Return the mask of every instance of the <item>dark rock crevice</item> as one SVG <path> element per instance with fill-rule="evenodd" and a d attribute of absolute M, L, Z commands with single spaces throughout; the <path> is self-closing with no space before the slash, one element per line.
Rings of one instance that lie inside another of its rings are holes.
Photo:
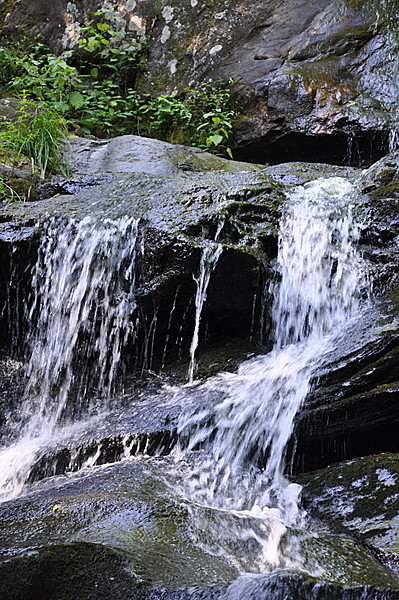
<path fill-rule="evenodd" d="M 255 141 L 247 143 L 243 141 L 234 147 L 234 155 L 237 160 L 254 163 L 275 165 L 295 161 L 321 163 L 336 165 L 359 167 L 363 168 L 369 166 L 381 158 L 386 152 L 388 145 L 388 134 L 377 130 L 353 135 L 338 132 L 328 135 L 310 135 L 298 132 L 274 133 L 258 137 Z"/>

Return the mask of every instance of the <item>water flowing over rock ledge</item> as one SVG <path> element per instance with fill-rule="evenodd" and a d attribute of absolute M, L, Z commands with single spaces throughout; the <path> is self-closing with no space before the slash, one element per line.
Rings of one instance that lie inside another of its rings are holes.
<path fill-rule="evenodd" d="M 137 264 L 133 337 L 122 355 L 125 396 L 120 401 L 129 418 L 110 412 L 105 425 L 86 428 L 38 455 L 30 473 L 28 494 L 0 505 L 5 524 L 0 572 L 5 598 L 23 599 L 29 586 L 39 586 L 42 569 L 54 564 L 54 574 L 48 580 L 48 598 L 65 588 L 64 564 L 68 562 L 70 588 L 65 598 L 78 598 L 79 563 L 85 555 L 93 568 L 87 575 L 87 585 L 116 598 L 254 598 L 310 598 L 399 599 L 399 579 L 379 561 L 395 566 L 396 523 L 386 523 L 382 536 L 392 537 L 388 545 L 362 527 L 360 543 L 349 536 L 358 531 L 356 523 L 344 523 L 346 537 L 336 537 L 321 527 L 300 541 L 304 555 L 323 554 L 329 567 L 318 579 L 297 568 L 262 577 L 250 567 L 256 557 L 250 543 L 241 545 L 221 534 L 238 526 L 233 518 L 190 506 L 187 510 L 174 501 L 172 490 L 181 483 L 167 480 L 175 457 L 165 457 L 176 445 L 179 413 L 191 404 L 200 410 L 205 399 L 202 385 L 188 387 L 176 406 L 173 386 L 148 404 L 146 386 L 157 388 L 155 372 L 187 378 L 196 312 L 195 297 L 203 248 L 221 243 L 222 251 L 211 274 L 201 317 L 200 344 L 195 355 L 201 377 L 235 366 L 250 355 L 270 348 L 271 303 L 269 282 L 275 275 L 278 225 L 286 197 L 294 188 L 322 177 L 341 177 L 356 183 L 362 195 L 357 209 L 363 214 L 360 246 L 371 264 L 378 303 L 342 337 L 315 374 L 313 388 L 297 417 L 287 468 L 294 472 L 307 471 L 362 454 L 399 451 L 397 436 L 398 373 L 397 336 L 399 157 L 394 153 L 364 173 L 347 167 L 297 163 L 265 168 L 234 163 L 156 141 L 127 136 L 112 142 L 76 141 L 76 170 L 68 180 L 55 181 L 43 189 L 43 201 L 6 207 L 0 222 L 2 352 L 25 360 L 24 344 L 29 320 L 27 309 L 32 303 L 32 269 L 37 259 L 42 232 L 60 237 L 70 219 L 102 226 L 106 219 L 115 222 L 124 216 L 139 221 L 134 246 Z M 219 520 L 220 540 L 230 560 L 216 559 L 204 550 L 205 541 L 195 522 Z M 323 475 L 301 475 L 310 504 L 330 518 L 331 504 L 323 502 L 331 492 L 322 490 Z M 11 383 L 0 373 L 3 386 L 16 388 L 20 364 L 3 360 L 2 366 Z M 19 399 L 12 393 L 2 395 L 2 435 L 7 434 L 7 413 Z M 396 474 L 378 459 L 377 471 L 392 482 Z M 326 470 L 326 483 L 338 473 L 343 477 L 345 466 Z M 231 582 L 242 572 L 242 566 L 254 574 Z M 386 554 L 375 556 L 368 546 L 379 546 Z M 17 571 L 22 575 L 11 587 L 9 577 Z M 355 482 L 364 477 L 361 458 Z M 197 584 L 196 591 L 177 588 Z M 343 498 L 342 515 L 350 514 Z M 285 552 L 294 542 L 289 533 Z M 254 527 L 256 515 L 245 516 Z M 63 195 L 45 199 L 50 192 Z M 55 227 L 45 229 L 52 218 Z M 350 477 L 344 485 L 354 486 Z"/>

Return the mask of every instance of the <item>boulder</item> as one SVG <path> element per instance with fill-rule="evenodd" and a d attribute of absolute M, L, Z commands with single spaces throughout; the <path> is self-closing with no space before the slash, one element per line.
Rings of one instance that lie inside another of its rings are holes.
<path fill-rule="evenodd" d="M 307 535 L 288 534 L 288 553 L 293 544 L 307 565 L 307 570 L 296 568 L 278 570 L 270 574 L 257 563 L 262 549 L 256 541 L 257 517 L 241 518 L 229 512 L 193 505 L 182 497 L 184 486 L 178 464 L 169 459 L 146 460 L 142 458 L 38 483 L 26 496 L 0 505 L 2 522 L 0 564 L 0 589 L 3 600 L 49 600 L 55 597 L 67 600 L 113 598 L 179 600 L 233 600 L 238 597 L 277 600 L 288 597 L 300 600 L 311 600 L 318 597 L 330 600 L 396 600 L 399 596 L 399 580 L 391 570 L 383 566 L 370 552 L 344 535 L 338 536 L 321 531 Z M 238 544 L 236 537 L 241 530 L 243 535 Z M 317 575 L 322 570 L 322 579 Z"/>
<path fill-rule="evenodd" d="M 399 363 L 399 342 L 397 332 L 397 316 L 386 317 L 384 325 L 380 314 L 371 315 L 377 320 L 376 324 L 362 322 L 363 332 L 353 329 L 348 334 L 347 338 L 342 340 L 342 346 L 339 360 L 330 355 L 331 362 L 326 362 L 324 369 L 316 374 L 313 390 L 308 396 L 302 410 L 298 413 L 292 443 L 291 468 L 292 472 L 302 472 L 322 467 L 341 460 L 381 452 L 397 452 L 399 448 L 397 434 L 399 419 L 398 405 L 399 391 L 398 371 Z M 350 353 L 342 355 L 343 348 L 347 348 L 350 342 L 351 348 Z"/>

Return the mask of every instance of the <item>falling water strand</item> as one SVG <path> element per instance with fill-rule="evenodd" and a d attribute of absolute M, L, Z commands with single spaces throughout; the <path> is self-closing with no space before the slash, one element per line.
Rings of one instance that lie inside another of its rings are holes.
<path fill-rule="evenodd" d="M 243 363 L 236 374 L 224 373 L 210 380 L 197 392 L 209 400 L 203 410 L 187 409 L 180 420 L 180 431 L 188 441 L 188 450 L 204 448 L 198 465 L 192 468 L 190 481 L 183 491 L 191 502 L 247 516 L 252 515 L 257 522 L 255 538 L 262 546 L 262 567 L 293 566 L 279 547 L 288 526 L 298 526 L 304 517 L 299 505 L 300 486 L 288 482 L 283 473 L 286 447 L 293 430 L 294 418 L 309 391 L 311 378 L 326 353 L 333 348 L 338 335 L 359 312 L 361 299 L 367 286 L 366 269 L 355 247 L 358 231 L 352 219 L 350 206 L 356 197 L 353 186 L 341 177 L 318 180 L 297 188 L 290 196 L 281 222 L 277 264 L 281 280 L 270 287 L 274 300 L 272 314 L 275 336 L 274 348 L 268 355 L 260 356 Z"/>
<path fill-rule="evenodd" d="M 399 145 L 399 139 L 398 141 L 399 134 L 396 128 L 392 128 L 389 130 L 388 141 L 388 151 L 389 153 L 393 152 L 397 150 Z"/>
<path fill-rule="evenodd" d="M 188 371 L 188 380 L 192 384 L 196 368 L 196 362 L 195 357 L 199 341 L 199 331 L 203 307 L 206 299 L 207 291 L 211 275 L 215 268 L 222 251 L 222 244 L 208 244 L 203 250 L 200 263 L 199 274 L 195 279 L 197 286 L 195 301 L 195 305 L 196 309 L 194 330 L 190 350 L 190 363 Z"/>
<path fill-rule="evenodd" d="M 31 355 L 27 368 L 27 384 L 19 413 L 19 420 L 13 427 L 19 438 L 0 453 L 0 493 L 13 494 L 21 487 L 29 474 L 29 469 L 39 448 L 51 438 L 59 428 L 110 407 L 121 360 L 121 349 L 134 334 L 131 316 L 135 308 L 135 268 L 138 221 L 128 217 L 112 220 L 106 219 L 101 222 L 88 217 L 77 223 L 73 221 L 60 223 L 53 218 L 45 225 L 33 282 L 34 303 L 31 312 L 32 323 L 36 323 L 30 342 Z"/>

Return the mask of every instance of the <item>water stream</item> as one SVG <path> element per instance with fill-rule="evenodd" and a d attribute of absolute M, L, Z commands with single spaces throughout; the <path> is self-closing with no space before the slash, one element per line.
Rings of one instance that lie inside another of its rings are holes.
<path fill-rule="evenodd" d="M 299 527 L 305 516 L 299 505 L 300 486 L 290 483 L 284 475 L 285 451 L 293 430 L 294 418 L 309 392 L 312 375 L 326 353 L 334 348 L 340 333 L 359 313 L 362 297 L 367 286 L 366 268 L 355 247 L 358 231 L 353 219 L 350 207 L 355 194 L 352 185 L 343 179 L 331 178 L 310 183 L 295 190 L 289 199 L 281 224 L 276 268 L 280 278 L 270 286 L 273 298 L 274 348 L 269 354 L 252 359 L 242 364 L 237 373 L 224 373 L 206 382 L 198 392 L 205 398 L 202 411 L 187 409 L 180 420 L 180 432 L 187 440 L 187 451 L 201 450 L 194 467 L 186 473 L 182 494 L 195 504 L 231 512 L 244 518 L 252 517 L 257 520 L 256 532 L 248 526 L 243 536 L 248 538 L 252 536 L 260 545 L 262 569 L 293 566 L 292 557 L 285 555 L 280 546 L 287 527 Z"/>
<path fill-rule="evenodd" d="M 190 347 L 190 363 L 188 371 L 188 380 L 192 384 L 196 368 L 196 353 L 199 341 L 199 331 L 202 312 L 204 304 L 206 300 L 207 291 L 211 275 L 216 266 L 218 260 L 222 252 L 223 248 L 221 244 L 210 244 L 204 247 L 201 257 L 199 275 L 195 279 L 197 286 L 195 301 L 196 308 L 194 330 L 192 340 Z"/>
<path fill-rule="evenodd" d="M 120 370 L 122 349 L 133 335 L 131 315 L 135 307 L 135 267 L 138 221 L 128 217 L 112 220 L 106 219 L 101 222 L 88 217 L 77 223 L 72 220 L 66 223 L 50 219 L 44 228 L 36 267 L 33 277 L 33 303 L 30 314 L 34 326 L 28 343 L 31 349 L 27 369 L 27 384 L 18 414 L 10 416 L 9 429 L 18 439 L 0 452 L 0 492 L 5 499 L 17 495 L 22 490 L 38 451 L 55 440 L 66 426 L 73 427 L 83 419 L 110 408 Z"/>

